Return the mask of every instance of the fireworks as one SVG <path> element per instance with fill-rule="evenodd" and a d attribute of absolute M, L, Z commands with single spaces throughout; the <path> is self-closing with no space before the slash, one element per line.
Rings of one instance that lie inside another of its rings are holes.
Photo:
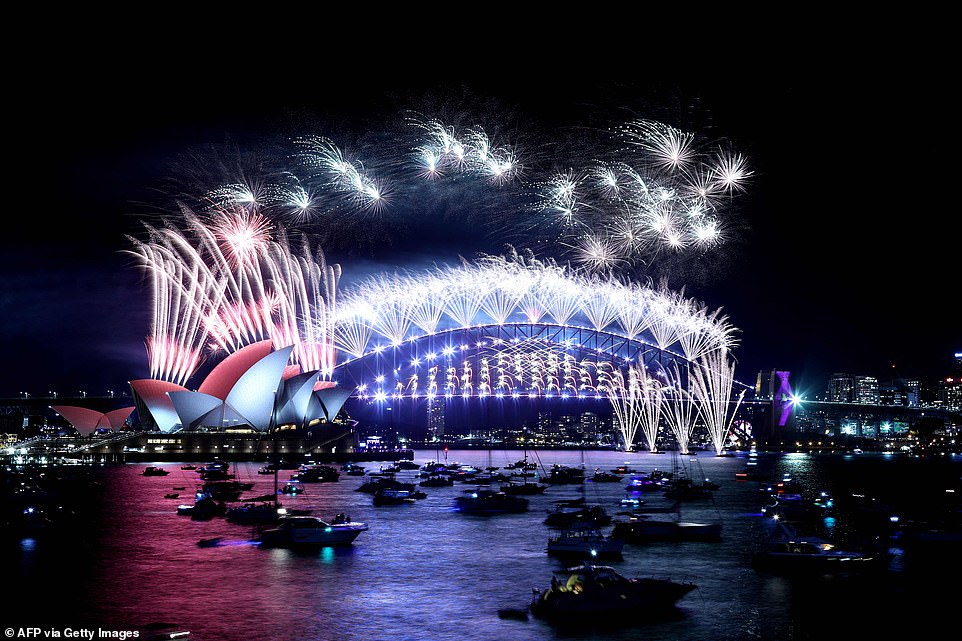
<path fill-rule="evenodd" d="M 350 253 L 387 246 L 414 247 L 436 237 L 439 226 L 454 240 L 476 243 L 478 252 L 510 244 L 590 273 L 627 275 L 655 280 L 678 272 L 687 259 L 702 264 L 737 236 L 735 205 L 753 175 L 746 158 L 726 145 L 652 120 L 636 119 L 611 125 L 606 131 L 579 129 L 577 137 L 557 141 L 563 132 L 520 131 L 507 142 L 508 113 L 448 114 L 451 121 L 404 110 L 378 127 L 365 132 L 304 133 L 269 149 L 256 165 L 262 176 L 210 177 L 200 188 L 201 197 L 194 209 L 252 206 L 277 225 L 309 234 L 328 252 Z"/>
<path fill-rule="evenodd" d="M 734 380 L 734 361 L 730 359 L 727 349 L 719 349 L 699 357 L 697 367 L 692 368 L 691 374 L 692 394 L 699 416 L 708 429 L 716 454 L 721 454 L 737 410 L 747 390 L 743 389 L 739 392 L 733 408 L 731 403 Z"/>
<path fill-rule="evenodd" d="M 313 252 L 305 240 L 299 248 L 291 246 L 284 234 L 271 228 L 261 216 L 235 205 L 214 218 L 202 218 L 188 210 L 183 210 L 184 230 L 172 225 L 161 228 L 147 227 L 149 240 L 145 242 L 132 238 L 133 251 L 152 284 L 154 314 L 148 345 L 151 376 L 182 385 L 211 353 L 231 353 L 248 344 L 271 337 L 278 346 L 294 346 L 294 359 L 307 371 L 319 370 L 331 373 L 334 355 L 331 346 L 330 310 L 335 302 L 339 266 L 328 266 L 321 252 Z"/>
<path fill-rule="evenodd" d="M 634 434 L 641 430 L 649 449 L 653 453 L 657 452 L 657 435 L 660 424 L 662 411 L 662 382 L 649 374 L 646 365 L 629 366 L 624 374 L 620 369 L 613 372 L 612 385 L 608 388 L 608 393 L 622 437 L 625 451 L 633 451 Z"/>
<path fill-rule="evenodd" d="M 625 448 L 632 449 L 638 430 L 654 452 L 660 423 L 668 424 L 685 450 L 693 422 L 692 406 L 713 433 L 723 429 L 706 399 L 731 395 L 731 381 L 716 374 L 724 365 L 711 360 L 736 346 L 736 330 L 724 316 L 670 288 L 659 266 L 668 264 L 675 275 L 688 254 L 702 263 L 731 239 L 733 204 L 753 173 L 739 153 L 659 122 L 639 118 L 602 131 L 595 129 L 561 143 L 514 134 L 508 141 L 497 115 L 483 124 L 462 114 L 449 120 L 408 112 L 383 130 L 346 138 L 310 131 L 270 150 L 254 172 L 205 184 L 197 201 L 180 205 L 181 221 L 147 226 L 146 240 L 131 239 L 133 251 L 152 284 L 154 316 L 147 344 L 152 376 L 182 385 L 208 357 L 269 338 L 276 347 L 293 346 L 292 363 L 332 378 L 337 369 L 354 376 L 354 364 L 368 360 L 378 369 L 360 391 L 375 396 L 590 396 L 610 401 L 620 424 Z M 340 290 L 340 265 L 328 265 L 323 252 L 390 244 L 431 243 L 440 227 L 449 236 L 459 231 L 477 244 L 476 258 L 455 265 L 379 274 Z M 690 368 L 694 387 L 687 405 L 670 406 L 686 396 L 679 381 L 669 381 L 664 361 L 675 362 L 675 379 Z M 657 350 L 664 360 L 650 370 L 645 360 Z M 485 252 L 495 243 L 509 250 L 503 257 Z"/>
<path fill-rule="evenodd" d="M 334 340 L 337 347 L 351 357 L 360 357 L 386 346 L 397 345 L 447 329 L 515 323 L 536 323 L 581 327 L 652 343 L 664 351 L 677 344 L 689 360 L 709 351 L 735 346 L 734 329 L 718 312 L 710 313 L 694 301 L 672 293 L 624 283 L 611 277 L 587 276 L 558 267 L 555 263 L 486 256 L 476 262 L 415 272 L 375 276 L 341 293 L 335 316 Z"/>

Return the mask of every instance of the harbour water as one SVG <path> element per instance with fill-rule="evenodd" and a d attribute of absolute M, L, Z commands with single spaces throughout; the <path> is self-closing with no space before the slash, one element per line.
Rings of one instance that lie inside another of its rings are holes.
<path fill-rule="evenodd" d="M 144 476 L 141 463 L 85 468 L 75 501 L 78 514 L 67 531 L 48 536 L 3 538 L 3 568 L 10 594 L 2 600 L 4 629 L 137 631 L 139 639 L 161 624 L 189 631 L 192 641 L 291 640 L 372 641 L 540 641 L 553 639 L 679 641 L 920 638 L 940 631 L 958 616 L 954 585 L 961 575 L 962 543 L 950 542 L 908 550 L 882 533 L 886 510 L 910 509 L 921 500 L 934 504 L 961 487 L 962 455 L 925 459 L 901 455 L 816 453 L 741 453 L 725 458 L 704 451 L 696 457 L 605 451 L 550 451 L 529 454 L 529 459 L 548 468 L 554 463 L 607 471 L 625 463 L 638 472 L 669 471 L 680 462 L 719 485 L 712 499 L 683 502 L 681 516 L 687 521 L 723 521 L 721 541 L 657 542 L 626 545 L 622 560 L 604 561 L 623 575 L 669 578 L 697 584 L 670 617 L 614 627 L 603 621 L 586 621 L 579 627 L 558 627 L 531 617 L 499 617 L 499 610 L 525 611 L 535 588 L 544 588 L 566 563 L 546 555 L 546 515 L 559 500 L 583 497 L 621 519 L 624 482 L 553 485 L 542 495 L 530 496 L 528 513 L 472 517 L 453 510 L 454 499 L 472 485 L 424 488 L 427 497 L 411 505 L 374 507 L 371 495 L 356 490 L 368 478 L 342 474 L 337 482 L 306 484 L 304 493 L 279 499 L 287 507 L 304 508 L 327 520 L 342 512 L 370 526 L 350 547 L 304 552 L 259 547 L 254 528 L 217 518 L 203 521 L 177 514 L 177 506 L 191 500 L 198 474 L 175 463 L 160 463 L 168 476 Z M 796 578 L 763 573 L 751 567 L 750 556 L 771 526 L 760 508 L 771 502 L 761 490 L 761 479 L 793 478 L 804 488 L 829 490 L 840 504 L 854 495 L 881 517 L 878 523 L 840 509 L 823 524 L 839 542 L 876 545 L 892 555 L 886 570 L 876 575 Z M 446 453 L 447 462 L 502 468 L 524 456 L 521 451 L 454 450 Z M 274 477 L 256 473 L 263 463 L 236 463 L 236 478 L 256 483 L 251 495 L 272 493 Z M 421 464 L 437 459 L 437 451 L 417 450 L 414 462 Z M 402 470 L 397 478 L 417 482 L 416 471 Z M 217 546 L 199 547 L 198 540 L 221 537 Z M 666 501 L 653 494 L 647 503 Z M 747 469 L 754 478 L 738 480 Z M 292 472 L 280 471 L 282 484 Z M 379 463 L 364 463 L 371 472 Z"/>

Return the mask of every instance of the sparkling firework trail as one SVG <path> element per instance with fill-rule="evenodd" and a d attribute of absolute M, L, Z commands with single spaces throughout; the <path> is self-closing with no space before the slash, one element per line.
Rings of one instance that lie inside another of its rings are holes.
<path fill-rule="evenodd" d="M 747 159 L 724 142 L 711 141 L 654 120 L 639 118 L 563 141 L 555 140 L 561 132 L 520 131 L 518 144 L 506 144 L 491 132 L 508 127 L 503 113 L 487 113 L 474 120 L 468 111 L 449 115 L 450 121 L 413 111 L 404 112 L 369 132 L 301 133 L 269 150 L 260 166 L 264 176 L 252 179 L 248 169 L 243 177 L 203 188 L 203 203 L 215 209 L 239 205 L 258 208 L 259 213 L 293 230 L 311 233 L 327 251 L 358 252 L 386 246 L 451 241 L 473 244 L 472 251 L 485 252 L 508 243 L 531 251 L 538 257 L 571 264 L 591 273 L 613 273 L 658 280 L 667 273 L 678 274 L 684 261 L 702 262 L 739 237 L 734 205 L 753 175 Z M 352 147 L 347 153 L 338 137 Z"/>
<path fill-rule="evenodd" d="M 134 254 L 150 279 L 153 293 L 154 316 L 147 347 L 152 377 L 183 385 L 210 353 L 231 353 L 250 343 L 270 338 L 279 346 L 294 345 L 294 359 L 306 371 L 317 370 L 330 375 L 334 364 L 332 311 L 340 266 L 328 266 L 321 252 L 313 252 L 305 240 L 295 253 L 283 232 L 272 238 L 265 220 L 252 211 L 238 210 L 236 205 L 219 216 L 209 213 L 203 218 L 186 209 L 182 212 L 185 229 L 172 225 L 162 228 L 147 226 L 148 241 L 130 238 Z"/>
<path fill-rule="evenodd" d="M 581 274 L 551 263 L 512 257 L 485 256 L 476 262 L 427 270 L 372 277 L 344 290 L 339 299 L 334 332 L 336 346 L 354 358 L 446 329 L 534 322 L 585 327 L 635 339 L 647 339 L 664 351 L 678 344 L 686 358 L 694 359 L 705 351 L 736 346 L 735 330 L 718 311 L 711 313 L 681 295 L 622 282 L 614 278 Z"/>
<path fill-rule="evenodd" d="M 664 273 L 685 274 L 685 260 L 701 265 L 733 239 L 737 229 L 732 207 L 753 174 L 745 157 L 726 146 L 653 120 L 635 119 L 606 129 L 579 130 L 579 136 L 557 141 L 558 130 L 531 133 L 499 112 L 475 119 L 465 111 L 430 117 L 423 110 L 403 112 L 379 132 L 302 132 L 270 149 L 255 167 L 197 185 L 200 197 L 181 206 L 182 224 L 147 225 L 147 240 L 130 240 L 153 285 L 154 318 L 148 345 L 153 375 L 176 382 L 185 381 L 211 353 L 229 353 L 264 337 L 295 346 L 294 357 L 303 368 L 330 372 L 339 362 L 449 329 L 528 322 L 583 327 L 682 352 L 689 360 L 736 345 L 735 330 L 723 315 L 668 289 Z M 478 258 L 456 266 L 376 276 L 339 293 L 340 271 L 304 241 L 294 248 L 287 238 L 309 234 L 315 247 L 348 253 L 393 244 L 423 243 L 441 252 L 456 237 L 471 244 Z M 541 389 L 566 389 L 567 374 L 539 377 L 529 370 L 513 373 L 490 365 L 450 374 L 475 389 L 495 392 L 514 380 L 533 381 Z M 405 392 L 447 387 L 445 371 L 403 384 Z M 506 258 L 485 253 L 493 245 L 514 245 Z M 637 283 L 665 282 L 658 291 Z"/>
<path fill-rule="evenodd" d="M 697 362 L 699 366 L 692 369 L 691 374 L 692 392 L 700 419 L 706 425 L 716 454 L 721 456 L 734 418 L 747 390 L 741 389 L 733 405 L 733 393 L 735 364 L 726 349 L 717 349 L 698 357 Z"/>

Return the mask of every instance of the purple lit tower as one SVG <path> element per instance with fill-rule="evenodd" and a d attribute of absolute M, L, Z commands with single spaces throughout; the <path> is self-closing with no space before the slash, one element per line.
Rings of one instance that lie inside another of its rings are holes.
<path fill-rule="evenodd" d="M 773 412 L 772 416 L 773 420 L 773 433 L 779 433 L 781 428 L 786 425 L 793 408 L 793 397 L 794 395 L 789 382 L 790 376 L 790 371 L 776 371 L 772 374 L 778 379 L 778 385 L 777 390 L 773 396 Z"/>

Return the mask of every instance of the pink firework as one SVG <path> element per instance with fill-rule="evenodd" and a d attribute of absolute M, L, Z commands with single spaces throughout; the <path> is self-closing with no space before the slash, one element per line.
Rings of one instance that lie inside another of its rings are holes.
<path fill-rule="evenodd" d="M 252 261 L 267 245 L 272 239 L 272 222 L 264 215 L 256 211 L 241 206 L 237 206 L 231 209 L 217 209 L 212 214 L 211 226 L 214 234 L 223 248 L 225 255 L 229 256 L 235 266 Z"/>

